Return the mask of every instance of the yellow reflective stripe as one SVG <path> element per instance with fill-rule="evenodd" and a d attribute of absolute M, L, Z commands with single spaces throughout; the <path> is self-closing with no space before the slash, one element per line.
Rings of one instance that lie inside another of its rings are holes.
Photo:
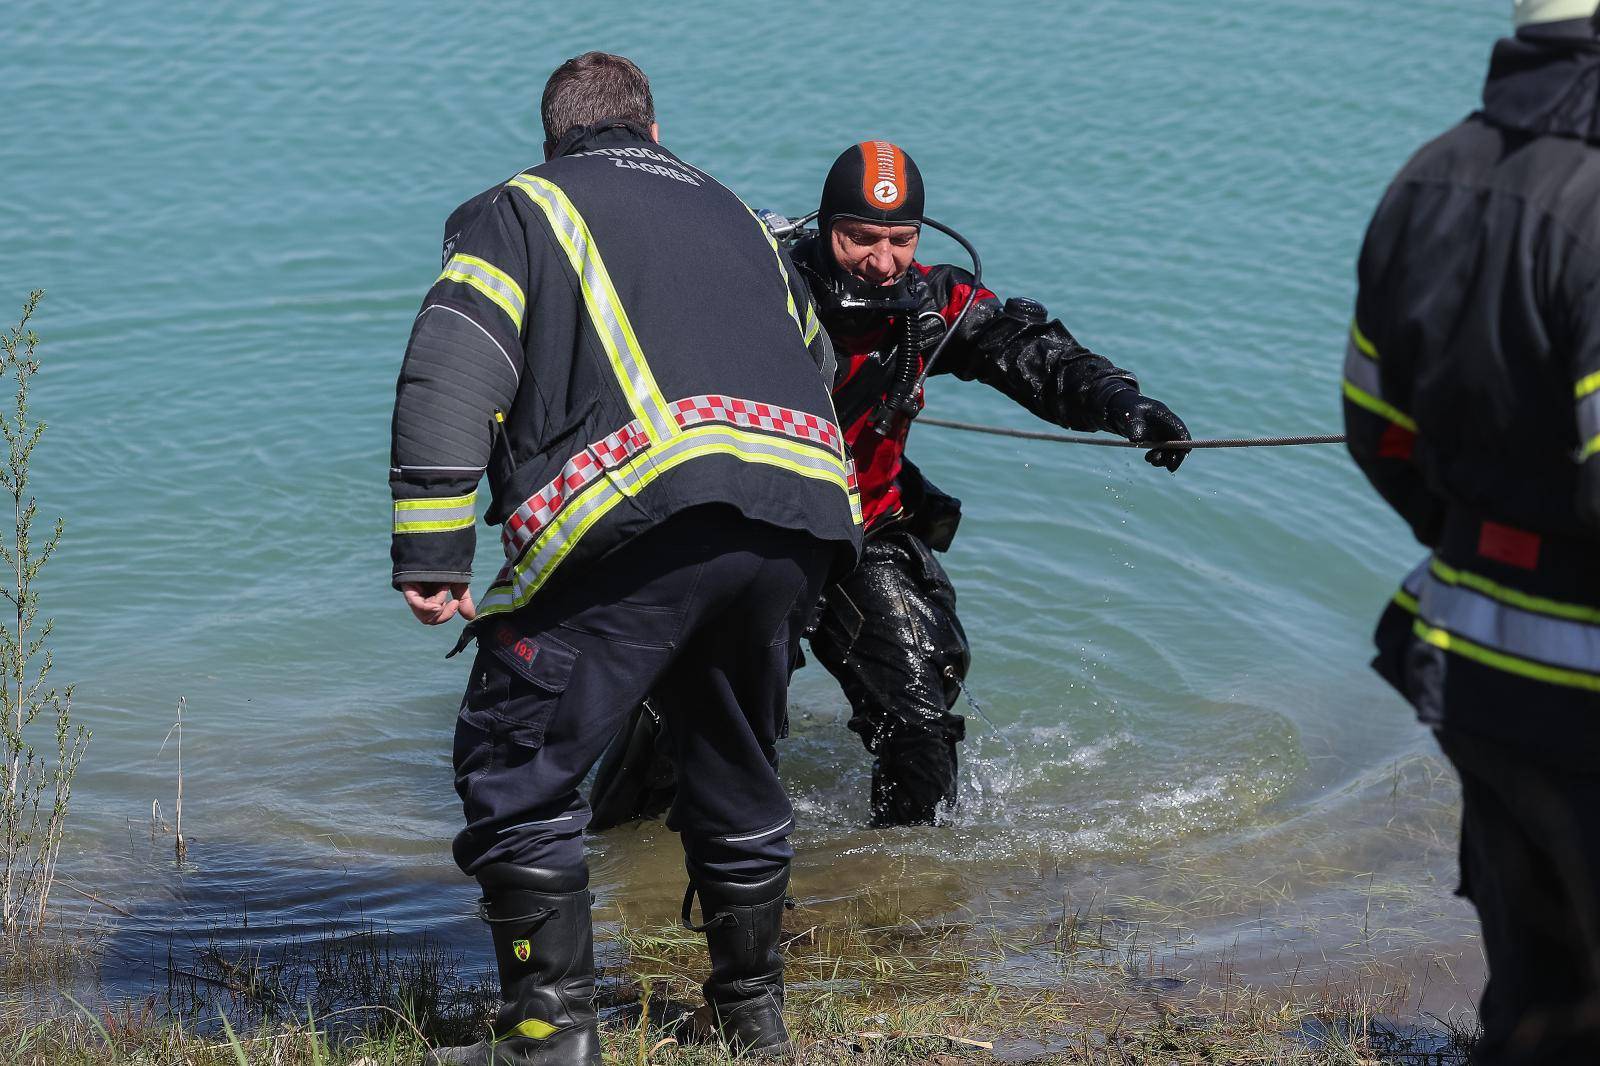
<path fill-rule="evenodd" d="M 585 488 L 565 506 L 522 553 L 507 580 L 493 585 L 479 603 L 480 615 L 519 609 L 529 601 L 590 529 L 624 499 L 638 494 L 664 473 L 689 460 L 719 453 L 745 461 L 775 466 L 796 474 L 834 484 L 850 495 L 844 460 L 825 447 L 744 431 L 718 422 L 688 427 L 669 447 L 646 451 Z M 559 545 L 529 578 L 526 573 L 554 542 Z M 770 453 L 767 449 L 792 454 L 794 459 Z M 696 443 L 695 437 L 719 438 Z"/>
<path fill-rule="evenodd" d="M 512 1030 L 514 1034 L 534 1040 L 542 1040 L 547 1038 L 558 1031 L 557 1027 L 541 1019 L 531 1018 L 518 1023 Z"/>
<path fill-rule="evenodd" d="M 779 274 L 786 293 L 788 311 L 800 332 L 808 346 L 815 335 L 815 329 L 808 331 L 807 327 L 802 325 L 797 306 L 790 283 L 790 275 L 784 264 L 779 247 L 769 228 L 745 205 L 747 211 L 767 242 L 773 253 Z"/>
<path fill-rule="evenodd" d="M 1356 321 L 1352 319 L 1351 328 L 1351 336 L 1358 350 L 1364 355 L 1371 359 L 1375 360 L 1379 359 L 1378 351 L 1371 341 L 1364 334 Z"/>
<path fill-rule="evenodd" d="M 1584 462 L 1598 453 L 1600 453 L 1600 435 L 1596 435 L 1588 440 L 1581 449 L 1578 462 Z"/>
<path fill-rule="evenodd" d="M 813 306 L 809 303 L 807 304 L 806 325 L 803 335 L 804 341 L 808 347 L 817 335 L 820 329 L 820 323 Z"/>
<path fill-rule="evenodd" d="M 1420 614 L 1420 606 L 1417 598 L 1402 588 L 1396 592 L 1393 602 L 1409 613 L 1415 615 Z"/>
<path fill-rule="evenodd" d="M 512 320 L 515 330 L 520 334 L 525 312 L 526 301 L 522 289 L 508 275 L 483 259 L 463 254 L 455 254 L 446 264 L 438 280 L 447 280 L 465 284 L 484 295 L 502 309 Z"/>
<path fill-rule="evenodd" d="M 1343 395 L 1352 403 L 1384 418 L 1394 424 L 1414 433 L 1418 432 L 1417 423 L 1407 415 L 1385 401 L 1362 390 L 1346 379 L 1343 383 Z"/>
<path fill-rule="evenodd" d="M 1535 596 L 1501 585 L 1481 576 L 1453 568 L 1435 558 L 1429 567 L 1436 578 L 1450 585 L 1468 588 L 1503 603 L 1524 610 L 1553 617 L 1592 624 L 1600 624 L 1600 609 Z"/>
<path fill-rule="evenodd" d="M 1600 370 L 1586 376 L 1578 381 L 1575 387 L 1575 398 L 1580 400 L 1600 390 Z"/>
<path fill-rule="evenodd" d="M 1414 624 L 1413 631 L 1416 637 L 1433 646 L 1488 667 L 1521 677 L 1571 688 L 1600 692 L 1600 675 L 1554 667 L 1498 652 L 1461 638 L 1446 630 L 1429 625 L 1420 618 Z"/>
<path fill-rule="evenodd" d="M 444 498 L 427 498 L 394 500 L 394 534 L 406 534 L 446 532 L 472 527 L 476 522 L 475 502 L 476 494 L 476 490 L 469 494 Z"/>
<path fill-rule="evenodd" d="M 652 440 L 663 441 L 680 432 L 654 379 L 637 338 L 586 224 L 566 194 L 554 183 L 531 174 L 522 174 L 508 183 L 523 192 L 544 213 L 558 242 L 564 249 L 581 286 L 587 310 L 631 410 L 643 424 Z"/>

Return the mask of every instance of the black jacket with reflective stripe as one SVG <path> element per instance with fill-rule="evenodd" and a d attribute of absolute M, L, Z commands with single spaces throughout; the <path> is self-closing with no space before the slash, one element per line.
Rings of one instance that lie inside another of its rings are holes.
<path fill-rule="evenodd" d="M 1424 723 L 1486 735 L 1538 757 L 1590 770 L 1600 758 L 1600 426 L 1600 74 L 1600 50 L 1585 19 L 1526 28 L 1495 48 L 1481 110 L 1419 151 L 1394 180 L 1375 213 L 1358 262 L 1359 290 L 1345 361 L 1344 406 L 1351 453 L 1372 483 L 1434 553 L 1409 576 L 1379 623 L 1375 666 L 1415 707 Z"/>
<path fill-rule="evenodd" d="M 1600 370 L 1600 100 L 1600 49 L 1581 21 L 1572 37 L 1565 22 L 1527 29 L 1496 47 L 1481 110 L 1419 151 L 1394 180 L 1371 221 L 1359 262 L 1359 292 L 1347 361 L 1345 408 L 1352 455 L 1385 497 L 1431 547 L 1448 508 L 1462 505 L 1496 520 L 1540 532 L 1600 540 L 1600 461 L 1577 462 L 1585 444 L 1600 432 L 1600 396 L 1587 408 L 1575 393 L 1588 376 Z"/>
<path fill-rule="evenodd" d="M 500 527 L 508 562 L 479 604 L 488 613 L 520 607 L 559 572 L 566 575 L 682 509 L 709 503 L 729 504 L 753 519 L 838 542 L 850 561 L 861 541 L 851 473 L 828 393 L 833 361 L 803 283 L 762 226 L 730 191 L 635 130 L 614 124 L 594 128 L 553 159 L 462 205 L 441 275 L 417 316 L 397 388 L 391 468 L 394 501 L 393 581 L 466 581 L 472 572 L 476 486 L 486 470 L 492 494 L 485 517 Z"/>

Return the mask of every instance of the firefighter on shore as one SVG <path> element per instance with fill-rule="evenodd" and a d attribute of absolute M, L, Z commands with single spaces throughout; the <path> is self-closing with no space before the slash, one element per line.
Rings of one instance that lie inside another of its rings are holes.
<path fill-rule="evenodd" d="M 1346 357 L 1343 392 L 1350 451 L 1368 479 L 1431 554 L 1405 579 L 1378 625 L 1376 670 L 1410 701 L 1460 775 L 1463 794 L 1460 890 L 1478 909 L 1490 975 L 1480 1003 L 1479 1065 L 1600 1062 L 1600 140 L 1600 53 L 1593 0 L 1519 0 L 1513 5 L 1516 33 L 1494 47 L 1481 110 L 1421 149 L 1392 181 L 1372 220 L 1358 264 L 1359 289 Z"/>
<path fill-rule="evenodd" d="M 815 233 L 793 247 L 794 261 L 805 276 L 839 360 L 832 397 L 856 465 L 867 537 L 861 565 L 827 592 L 819 627 L 809 640 L 815 656 L 839 682 L 854 711 L 849 725 L 873 756 L 870 810 L 877 826 L 929 824 L 956 799 L 958 745 L 964 735 L 964 718 L 952 711 L 969 666 L 969 645 L 956 612 L 956 593 L 934 553 L 948 549 L 960 517 L 960 503 L 938 491 L 904 455 L 912 418 L 924 401 L 918 382 L 946 331 L 955 330 L 930 371 L 990 385 L 1045 420 L 1080 431 L 1104 430 L 1150 445 L 1190 439 L 1185 424 L 1162 403 L 1143 394 L 1136 377 L 1086 348 L 1038 303 L 1020 298 L 1003 303 L 986 288 L 973 293 L 973 274 L 953 265 L 925 265 L 915 259 L 923 224 L 924 190 L 918 167 L 897 145 L 877 139 L 852 146 L 836 159 L 824 183 Z M 1187 451 L 1154 447 L 1145 456 L 1151 464 L 1176 472 Z"/>
<path fill-rule="evenodd" d="M 828 396 L 833 364 L 804 283 L 763 228 L 730 191 L 659 144 L 648 80 L 628 60 L 590 52 L 559 67 L 542 98 L 546 160 L 463 206 L 444 268 L 416 318 L 399 381 L 393 421 L 393 581 L 420 622 L 437 625 L 460 613 L 479 644 L 455 729 L 454 768 L 467 823 L 453 845 L 459 867 L 480 882 L 504 1000 L 485 1043 L 435 1052 L 443 1063 L 599 1064 L 591 920 L 583 838 L 590 812 L 577 787 L 630 710 L 649 692 L 668 723 L 680 785 L 669 823 L 683 836 L 691 899 L 698 894 L 712 969 L 695 1034 L 724 1040 L 734 1052 L 787 1052 L 779 932 L 790 868 L 792 811 L 775 770 L 775 742 L 785 722 L 785 690 L 824 583 L 856 562 L 861 526 L 848 459 Z M 507 562 L 475 608 L 470 597 L 479 480 L 486 475 Z"/>

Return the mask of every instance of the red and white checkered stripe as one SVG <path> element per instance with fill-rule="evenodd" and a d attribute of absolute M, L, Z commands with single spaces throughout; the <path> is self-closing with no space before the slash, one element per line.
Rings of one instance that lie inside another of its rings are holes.
<path fill-rule="evenodd" d="M 707 422 L 719 422 L 778 433 L 826 447 L 836 455 L 840 453 L 840 432 L 834 424 L 818 416 L 770 404 L 719 395 L 702 395 L 675 401 L 669 407 L 679 425 L 685 427 Z"/>
<path fill-rule="evenodd" d="M 595 480 L 603 472 L 617 467 L 643 450 L 650 442 L 640 422 L 636 420 L 576 454 L 564 465 L 559 475 L 533 495 L 506 519 L 502 532 L 502 540 L 508 559 L 514 560 L 577 492 Z"/>

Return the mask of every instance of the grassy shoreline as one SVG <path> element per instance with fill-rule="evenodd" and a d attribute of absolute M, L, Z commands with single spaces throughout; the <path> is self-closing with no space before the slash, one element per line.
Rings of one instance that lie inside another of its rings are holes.
<path fill-rule="evenodd" d="M 801 1063 L 953 1064 L 1003 1061 L 1094 1066 L 1140 1063 L 1262 1063 L 1327 1066 L 1388 1062 L 1443 1066 L 1463 1061 L 1470 1038 L 1456 1021 L 1425 1020 L 1425 1030 L 1412 1030 L 1410 977 L 1378 967 L 1363 975 L 1304 972 L 1294 982 L 1258 984 L 1243 980 L 1221 959 L 1202 966 L 1140 939 L 1141 928 L 1109 916 L 1069 912 L 1033 923 L 918 922 L 869 899 L 848 908 L 799 908 L 786 921 L 789 993 L 786 1007 Z M 200 952 L 189 966 L 167 960 L 164 990 L 112 1003 L 94 995 L 87 976 L 63 960 L 90 957 L 92 946 L 45 943 L 30 960 L 15 951 L 0 973 L 0 1061 L 20 1066 L 177 1063 L 292 1066 L 370 1066 L 421 1062 L 427 1042 L 465 1042 L 480 1036 L 493 984 L 486 974 L 463 974 L 458 958 L 425 940 L 408 944 L 371 928 L 269 950 Z M 697 1003 L 704 966 L 702 937 L 671 925 L 630 926 L 625 919 L 601 935 L 600 999 L 607 1063 L 694 1066 L 728 1059 L 719 1047 L 678 1047 L 659 1021 Z"/>

